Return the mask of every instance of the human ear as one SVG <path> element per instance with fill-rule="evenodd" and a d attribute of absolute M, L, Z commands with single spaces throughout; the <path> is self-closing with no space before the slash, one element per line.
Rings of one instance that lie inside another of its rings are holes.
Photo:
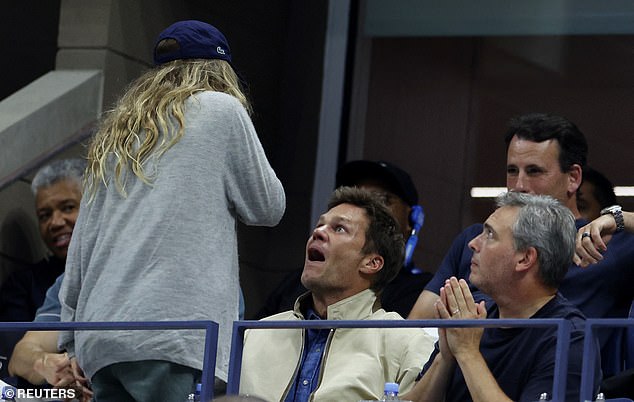
<path fill-rule="evenodd" d="M 383 268 L 384 262 L 383 257 L 377 254 L 370 254 L 365 257 L 361 268 L 361 272 L 368 274 L 375 274 Z"/>
<path fill-rule="evenodd" d="M 520 252 L 518 261 L 517 261 L 515 270 L 519 272 L 522 271 L 526 271 L 536 265 L 537 261 L 537 249 L 534 247 L 529 247 L 525 250 Z"/>
<path fill-rule="evenodd" d="M 571 194 L 576 192 L 580 186 L 582 182 L 582 167 L 578 164 L 573 164 L 570 168 L 568 174 L 569 180 L 568 193 Z"/>

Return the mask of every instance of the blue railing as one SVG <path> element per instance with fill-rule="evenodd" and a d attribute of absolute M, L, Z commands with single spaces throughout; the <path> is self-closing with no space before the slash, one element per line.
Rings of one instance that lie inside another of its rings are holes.
<path fill-rule="evenodd" d="M 481 319 L 479 320 L 373 320 L 353 321 L 325 320 L 317 321 L 313 320 L 307 321 L 235 321 L 233 328 L 231 351 L 229 366 L 229 375 L 227 387 L 227 394 L 239 394 L 239 388 L 244 336 L 245 329 L 306 328 L 328 329 L 333 328 L 384 328 L 423 327 L 452 328 L 471 327 L 557 327 L 556 357 L 553 378 L 552 401 L 565 402 L 565 396 L 567 367 L 571 328 L 571 323 L 563 319 Z M 421 366 L 426 362 L 421 362 Z"/>
<path fill-rule="evenodd" d="M 205 329 L 205 335 L 202 378 L 202 388 L 201 392 L 202 400 L 207 401 L 213 399 L 213 389 L 215 370 L 217 348 L 218 332 L 218 323 L 211 321 L 138 321 L 136 322 L 0 322 L 0 331 L 15 331 L 19 330 L 34 331 L 58 331 L 81 330 L 162 330 Z"/>
<path fill-rule="evenodd" d="M 587 319 L 585 323 L 584 348 L 584 357 L 591 356 L 597 352 L 597 331 L 602 328 L 621 327 L 625 328 L 629 327 L 634 329 L 634 318 L 624 319 Z M 593 383 L 596 364 L 594 359 L 584 358 L 582 364 L 582 368 L 581 387 L 580 391 L 581 401 L 590 401 L 594 400 L 593 389 Z"/>
<path fill-rule="evenodd" d="M 239 394 L 239 389 L 244 335 L 245 329 L 333 328 L 392 328 L 433 327 L 439 328 L 458 327 L 557 327 L 556 357 L 553 378 L 552 401 L 565 401 L 567 367 L 571 326 L 567 320 L 561 319 L 488 319 L 482 320 L 391 320 L 335 321 L 330 320 L 312 321 L 234 321 L 227 389 L 227 394 Z M 213 390 L 218 334 L 218 324 L 211 321 L 153 321 L 145 322 L 0 322 L 0 331 L 24 330 L 35 331 L 58 330 L 160 330 L 205 329 L 205 336 L 202 379 L 202 392 L 203 400 L 210 400 L 213 396 Z M 634 319 L 590 319 L 586 321 L 584 345 L 584 356 L 594 356 L 597 352 L 596 334 L 601 328 L 616 327 L 629 327 L 634 329 Z M 580 396 L 582 401 L 592 401 L 594 397 L 594 375 L 596 367 L 595 359 L 583 358 Z"/>

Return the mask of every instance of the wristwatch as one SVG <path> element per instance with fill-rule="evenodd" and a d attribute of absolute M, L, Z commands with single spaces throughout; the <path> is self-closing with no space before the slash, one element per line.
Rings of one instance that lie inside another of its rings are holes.
<path fill-rule="evenodd" d="M 610 214 L 614 217 L 616 224 L 616 232 L 623 231 L 625 227 L 623 214 L 622 211 L 622 207 L 619 205 L 612 205 L 601 210 L 600 214 L 603 215 Z"/>

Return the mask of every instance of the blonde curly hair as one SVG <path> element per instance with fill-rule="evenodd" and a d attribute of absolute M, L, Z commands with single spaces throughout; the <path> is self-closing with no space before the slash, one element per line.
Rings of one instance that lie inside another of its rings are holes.
<path fill-rule="evenodd" d="M 105 114 L 88 149 L 88 163 L 85 176 L 85 190 L 92 200 L 100 184 L 107 186 L 112 178 L 119 193 L 125 197 L 126 174 L 130 171 L 146 184 L 151 184 L 154 178 L 144 170 L 144 163 L 151 157 L 159 157 L 180 140 L 184 131 L 184 103 L 190 96 L 203 91 L 213 91 L 224 92 L 237 98 L 250 115 L 252 110 L 246 96 L 240 86 L 238 78 L 230 64 L 223 60 L 211 59 L 192 59 L 190 60 L 176 60 L 151 69 L 134 81 L 112 109 Z M 109 163 L 114 163 L 113 172 L 109 171 Z"/>

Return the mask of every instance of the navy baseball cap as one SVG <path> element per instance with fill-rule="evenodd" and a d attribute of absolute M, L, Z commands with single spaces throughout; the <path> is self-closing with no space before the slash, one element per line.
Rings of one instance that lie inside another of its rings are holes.
<path fill-rule="evenodd" d="M 409 174 L 398 167 L 388 162 L 382 161 L 358 160 L 349 162 L 340 167 L 336 175 L 336 186 L 354 186 L 366 179 L 370 179 L 379 181 L 385 184 L 393 193 L 401 198 L 406 203 L 410 206 L 418 205 L 418 193 Z"/>
<path fill-rule="evenodd" d="M 154 50 L 154 65 L 160 65 L 174 60 L 189 59 L 217 59 L 224 60 L 231 63 L 231 52 L 227 41 L 225 37 L 218 29 L 211 25 L 200 21 L 192 20 L 187 20 L 174 23 L 160 33 L 155 43 Z M 157 55 L 156 51 L 156 47 L 163 39 L 174 39 L 178 44 L 178 48 L 171 52 L 165 54 Z"/>

